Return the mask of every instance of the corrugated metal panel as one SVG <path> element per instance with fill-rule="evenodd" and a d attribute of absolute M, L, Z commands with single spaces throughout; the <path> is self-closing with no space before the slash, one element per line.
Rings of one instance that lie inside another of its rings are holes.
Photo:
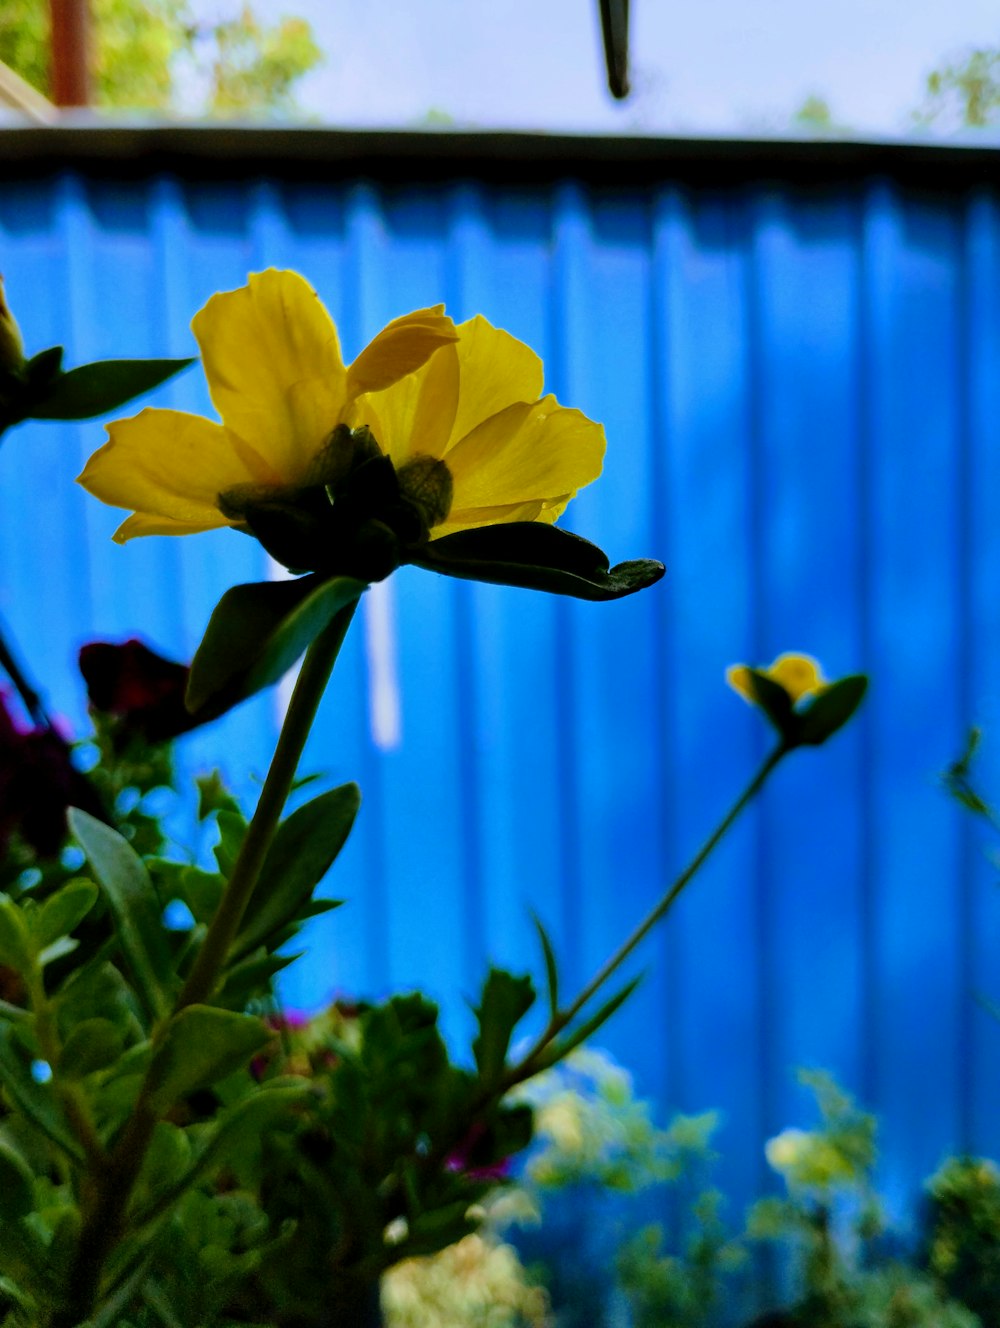
<path fill-rule="evenodd" d="M 670 569 L 663 585 L 624 603 L 597 607 L 404 571 L 371 596 L 324 707 L 305 765 L 362 784 L 366 806 L 334 884 L 352 903 L 313 929 L 314 953 L 287 985 L 292 1002 L 422 983 L 443 1000 L 457 1032 L 486 955 L 520 968 L 534 955 L 529 908 L 555 933 L 568 989 L 583 981 L 696 847 L 763 753 L 762 726 L 722 685 L 725 665 L 799 647 L 818 654 L 832 674 L 867 668 L 875 681 L 864 719 L 827 749 L 792 760 L 643 953 L 647 982 L 602 1038 L 661 1102 L 684 1109 L 723 1108 L 729 1184 L 744 1199 L 763 1184 L 762 1139 L 801 1114 L 794 1065 L 826 1065 L 883 1117 L 885 1177 L 894 1195 L 910 1191 L 948 1149 L 999 1147 L 1000 1027 L 976 1003 L 977 993 L 995 996 L 1000 904 L 976 829 L 952 807 L 935 782 L 974 718 L 996 728 L 1000 704 L 1000 204 L 989 188 L 920 193 L 887 177 L 803 188 L 787 185 L 414 184 L 93 176 L 80 170 L 20 179 L 12 166 L 0 186 L 1 264 L 30 346 L 65 340 L 73 363 L 100 355 L 188 353 L 188 319 L 210 294 L 271 263 L 306 272 L 336 316 L 349 355 L 397 313 L 443 299 L 458 318 L 480 311 L 539 349 L 555 392 L 608 425 L 607 473 L 572 506 L 570 524 L 620 557 L 661 556 Z M 0 606 L 63 713 L 82 719 L 72 654 L 84 639 L 141 632 L 166 652 L 190 654 L 221 590 L 266 570 L 254 544 L 234 534 L 111 545 L 115 517 L 69 483 L 100 430 L 26 426 L 0 452 Z M 187 764 L 221 761 L 245 790 L 266 765 L 276 705 L 268 696 L 186 743 Z M 193 372 L 160 393 L 163 404 L 207 410 L 205 386 Z M 992 741 L 984 765 L 1000 787 L 1000 742 Z"/>

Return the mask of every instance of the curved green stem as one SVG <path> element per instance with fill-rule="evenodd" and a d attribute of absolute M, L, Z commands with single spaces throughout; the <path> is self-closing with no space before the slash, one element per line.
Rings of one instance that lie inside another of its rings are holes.
<path fill-rule="evenodd" d="M 187 1006 L 210 998 L 223 972 L 225 962 L 259 878 L 313 722 L 356 607 L 356 601 L 342 609 L 310 646 L 302 665 L 257 806 L 236 859 L 230 879 L 192 969 L 174 1005 L 173 1016 Z M 91 1177 L 92 1186 L 64 1305 L 50 1316 L 49 1328 L 73 1328 L 88 1317 L 98 1297 L 104 1265 L 123 1234 L 127 1207 L 160 1115 L 150 1101 L 158 1068 L 156 1051 L 133 1111 L 99 1175 Z"/>
<path fill-rule="evenodd" d="M 659 901 L 615 952 L 609 958 L 567 1009 L 556 1014 L 525 1060 L 537 1055 L 547 1047 L 561 1031 L 567 1027 L 670 909 L 739 816 L 760 790 L 778 763 L 791 749 L 783 743 L 770 753 L 754 777 L 688 865 L 675 880 Z"/>

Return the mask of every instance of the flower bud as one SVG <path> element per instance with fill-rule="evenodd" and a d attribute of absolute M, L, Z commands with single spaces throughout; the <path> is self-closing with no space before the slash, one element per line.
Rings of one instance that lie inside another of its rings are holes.
<path fill-rule="evenodd" d="M 25 362 L 23 351 L 23 342 L 19 328 L 8 306 L 4 292 L 3 278 L 0 276 L 0 373 L 20 374 Z"/>

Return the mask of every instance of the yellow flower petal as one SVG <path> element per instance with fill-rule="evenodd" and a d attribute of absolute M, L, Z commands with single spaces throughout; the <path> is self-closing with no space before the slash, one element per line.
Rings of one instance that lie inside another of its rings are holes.
<path fill-rule="evenodd" d="M 810 656 L 792 653 L 781 654 L 770 666 L 755 670 L 785 689 L 794 705 L 804 697 L 824 690 L 827 684 L 817 660 Z M 744 665 L 737 665 L 729 668 L 726 673 L 726 681 L 736 691 L 752 704 L 757 703 L 751 680 L 750 669 Z"/>
<path fill-rule="evenodd" d="M 527 521 L 555 521 L 555 516 L 550 518 L 539 499 L 527 503 L 475 509 L 452 510 L 446 521 L 433 528 L 431 538 L 436 539 L 463 530 L 496 524 Z"/>
<path fill-rule="evenodd" d="M 392 321 L 373 339 L 352 364 L 347 375 L 346 394 L 351 400 L 363 393 L 382 391 L 419 368 L 441 347 L 457 340 L 458 334 L 451 319 L 443 314 L 443 304 L 427 309 L 419 310 Z"/>
<path fill-rule="evenodd" d="M 367 394 L 359 399 L 351 417 L 352 425 L 365 424 L 397 467 L 418 454 L 441 458 L 450 440 L 459 396 L 459 361 L 454 344 L 445 344 L 423 366 L 379 393 Z"/>
<path fill-rule="evenodd" d="M 478 316 L 458 326 L 459 340 L 456 347 L 460 374 L 459 400 L 450 440 L 456 444 L 481 423 L 512 404 L 536 402 L 541 396 L 543 388 L 543 364 L 534 351 L 510 334 L 493 326 L 484 317 Z"/>
<path fill-rule="evenodd" d="M 726 680 L 729 686 L 751 703 L 756 703 L 756 698 L 752 689 L 750 671 L 746 665 L 736 665 L 728 668 L 726 672 Z"/>
<path fill-rule="evenodd" d="M 115 531 L 113 537 L 115 542 L 122 544 L 133 538 L 148 535 L 181 535 L 199 533 L 219 527 L 220 523 L 216 520 L 201 522 L 185 522 L 165 517 L 138 512 L 128 517 Z"/>
<path fill-rule="evenodd" d="M 520 403 L 508 406 L 488 419 L 448 451 L 446 459 L 454 484 L 452 511 L 542 500 L 548 508 L 561 504 L 600 474 L 605 446 L 604 429 L 578 411 L 559 406 L 551 394 L 532 404 Z"/>
<path fill-rule="evenodd" d="M 325 439 L 338 422 L 346 400 L 346 377 L 336 328 L 313 288 L 297 272 L 270 270 L 249 276 L 247 286 L 213 296 L 192 321 L 192 329 L 200 347 L 211 398 L 224 423 L 266 457 L 283 483 L 298 483 Z"/>
<path fill-rule="evenodd" d="M 798 701 L 803 697 L 822 690 L 826 684 L 819 664 L 813 657 L 799 654 L 785 653 L 778 657 L 770 667 L 765 671 L 772 680 L 782 686 L 791 696 L 793 703 Z"/>
<path fill-rule="evenodd" d="M 147 518 L 146 524 L 126 522 L 120 533 L 123 540 L 137 534 L 157 533 L 148 524 L 154 517 L 171 527 L 184 526 L 184 532 L 231 525 L 217 507 L 218 494 L 238 484 L 267 482 L 268 469 L 254 452 L 222 426 L 200 417 L 177 411 L 147 408 L 137 416 L 108 425 L 109 441 L 91 457 L 78 480 L 85 489 L 109 505 L 130 508 Z"/>

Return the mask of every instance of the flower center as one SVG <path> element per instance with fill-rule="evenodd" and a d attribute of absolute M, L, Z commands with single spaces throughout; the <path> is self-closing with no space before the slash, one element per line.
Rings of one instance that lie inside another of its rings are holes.
<path fill-rule="evenodd" d="M 409 551 L 427 542 L 432 528 L 446 519 L 452 504 L 452 478 L 446 463 L 420 453 L 396 468 L 366 426 L 354 429 L 339 424 L 313 462 L 303 483 L 291 486 L 240 485 L 219 495 L 217 504 L 225 516 L 256 537 L 270 554 L 293 571 L 314 571 L 329 575 L 349 575 L 365 581 L 381 580 L 405 560 Z"/>

